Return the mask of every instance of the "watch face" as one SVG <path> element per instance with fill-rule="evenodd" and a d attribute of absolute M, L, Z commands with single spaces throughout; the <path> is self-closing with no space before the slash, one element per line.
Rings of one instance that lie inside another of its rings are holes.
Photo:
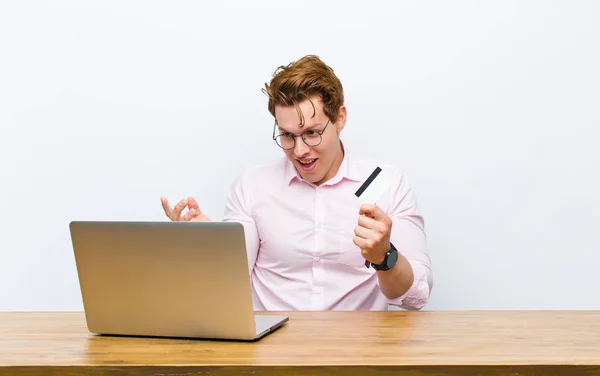
<path fill-rule="evenodd" d="M 392 268 L 396 263 L 398 259 L 398 252 L 396 251 L 392 251 L 394 252 L 390 252 L 387 258 L 387 263 L 386 263 L 388 268 Z"/>

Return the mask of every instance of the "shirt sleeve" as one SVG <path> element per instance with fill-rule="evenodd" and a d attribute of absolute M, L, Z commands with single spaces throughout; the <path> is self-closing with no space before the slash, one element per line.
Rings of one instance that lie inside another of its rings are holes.
<path fill-rule="evenodd" d="M 224 217 L 223 221 L 232 221 L 241 223 L 244 227 L 245 239 L 247 251 L 248 265 L 250 274 L 252 273 L 259 251 L 260 240 L 256 224 L 252 215 L 249 186 L 242 175 L 233 184 L 228 193 L 225 208 Z"/>
<path fill-rule="evenodd" d="M 389 301 L 390 304 L 406 309 L 415 310 L 423 308 L 428 302 L 433 282 L 430 258 L 428 254 L 426 243 L 426 235 L 424 227 L 424 220 L 419 211 L 416 197 L 413 191 L 402 174 L 398 173 L 391 191 L 391 199 L 388 214 L 392 220 L 392 231 L 390 240 L 401 254 L 407 258 L 413 270 L 414 280 L 412 285 L 403 296 Z"/>

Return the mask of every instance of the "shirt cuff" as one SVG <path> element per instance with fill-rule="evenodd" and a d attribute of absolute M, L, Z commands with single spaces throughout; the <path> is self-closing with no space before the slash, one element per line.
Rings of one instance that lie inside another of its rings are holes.
<path fill-rule="evenodd" d="M 400 297 L 395 299 L 389 300 L 389 304 L 409 310 L 418 310 L 424 307 L 429 300 L 430 292 L 430 288 L 428 280 L 428 269 L 422 264 L 418 262 L 415 262 L 408 260 L 413 270 L 414 279 L 413 283 L 406 293 Z"/>

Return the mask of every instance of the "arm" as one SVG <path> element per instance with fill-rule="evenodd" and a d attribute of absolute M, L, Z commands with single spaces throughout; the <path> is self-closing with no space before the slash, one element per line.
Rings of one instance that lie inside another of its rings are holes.
<path fill-rule="evenodd" d="M 427 251 L 423 217 L 419 214 L 415 196 L 403 177 L 399 175 L 396 183 L 391 193 L 391 204 L 388 214 L 374 204 L 366 204 L 361 207 L 360 214 L 368 214 L 359 218 L 359 225 L 356 232 L 358 239 L 357 245 L 362 249 L 363 257 L 373 263 L 379 264 L 383 261 L 385 254 L 390 248 L 390 241 L 398 250 L 398 260 L 395 266 L 389 270 L 377 272 L 380 287 L 385 296 L 390 300 L 390 304 L 397 305 L 407 309 L 420 309 L 428 302 L 432 284 L 432 275 L 430 265 L 430 259 Z"/>
<path fill-rule="evenodd" d="M 245 239 L 247 251 L 248 264 L 250 275 L 252 272 L 258 255 L 260 240 L 256 224 L 252 216 L 251 205 L 251 201 L 249 197 L 249 190 L 242 176 L 234 182 L 228 194 L 225 208 L 224 221 L 233 221 L 241 223 L 244 227 Z"/>
<path fill-rule="evenodd" d="M 430 257 L 427 248 L 424 220 L 419 210 L 415 193 L 402 175 L 398 173 L 398 183 L 392 191 L 392 201 L 389 212 L 393 223 L 391 233 L 390 241 L 408 261 L 413 273 L 413 281 L 408 290 L 394 299 L 390 299 L 390 304 L 397 305 L 406 309 L 421 309 L 428 302 L 433 282 Z"/>
<path fill-rule="evenodd" d="M 389 270 L 385 271 L 377 271 L 377 275 L 380 288 L 385 296 L 390 300 L 398 299 L 408 291 L 413 284 L 414 280 L 414 274 L 412 266 L 406 257 L 402 253 L 398 252 L 398 259 L 395 266 Z"/>

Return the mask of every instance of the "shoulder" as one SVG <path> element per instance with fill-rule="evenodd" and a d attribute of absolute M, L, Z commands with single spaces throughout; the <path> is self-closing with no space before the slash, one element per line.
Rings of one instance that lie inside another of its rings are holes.
<path fill-rule="evenodd" d="M 280 180 L 285 172 L 287 159 L 285 157 L 281 157 L 270 160 L 264 163 L 253 166 L 246 169 L 238 176 L 238 180 L 247 181 L 251 181 L 260 180 L 264 181 L 265 179 L 270 180 Z"/>
<path fill-rule="evenodd" d="M 259 187 L 265 187 L 283 181 L 286 169 L 286 163 L 287 159 L 284 157 L 280 157 L 268 161 L 245 169 L 242 173 L 237 176 L 233 183 L 233 187 L 235 188 L 247 190 L 253 190 Z"/>
<path fill-rule="evenodd" d="M 404 180 L 404 176 L 403 172 L 399 166 L 385 160 L 351 152 L 350 157 L 350 162 L 356 174 L 363 180 L 368 178 L 377 168 L 381 169 L 380 174 L 391 180 L 393 182 L 399 184 Z"/>
<path fill-rule="evenodd" d="M 252 213 L 252 209 L 257 200 L 264 196 L 272 185 L 282 181 L 285 170 L 285 161 L 280 158 L 248 168 L 247 168 L 235 178 L 230 187 L 227 197 L 227 202 L 226 207 L 243 207 L 247 213 Z"/>

